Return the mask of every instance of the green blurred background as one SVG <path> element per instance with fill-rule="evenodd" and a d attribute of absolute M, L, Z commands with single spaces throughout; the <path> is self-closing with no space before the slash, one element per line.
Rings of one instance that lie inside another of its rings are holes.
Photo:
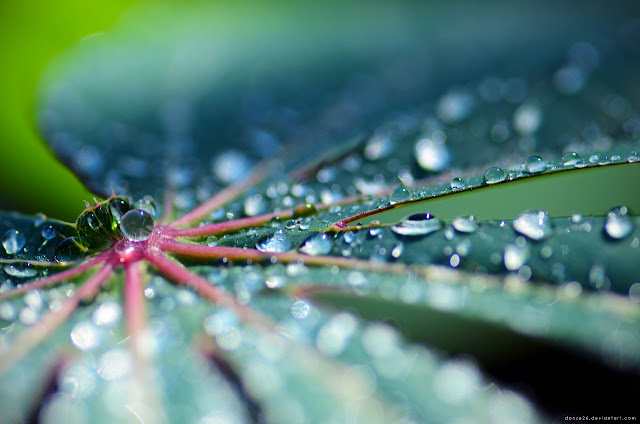
<path fill-rule="evenodd" d="M 73 220 L 83 208 L 83 199 L 91 199 L 91 195 L 71 172 L 55 159 L 39 135 L 35 123 L 35 92 L 43 70 L 56 55 L 83 38 L 103 31 L 115 23 L 122 11 L 140 0 L 25 0 L 25 1 L 0 1 L 0 57 L 2 61 L 0 68 L 0 128 L 0 177 L 2 184 L 0 191 L 0 208 L 30 213 L 41 212 L 58 219 Z"/>

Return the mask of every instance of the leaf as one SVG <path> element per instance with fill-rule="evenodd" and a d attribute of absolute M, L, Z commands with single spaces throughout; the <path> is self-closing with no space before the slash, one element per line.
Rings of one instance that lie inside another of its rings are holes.
<path fill-rule="evenodd" d="M 35 267 L 36 258 L 44 275 L 14 291 L 25 280 L 9 270 L 0 300 L 4 331 L 0 383 L 0 402 L 9 422 L 35 416 L 44 421 L 151 422 L 537 422 L 562 413 L 594 413 L 592 386 L 570 385 L 571 394 L 582 401 L 566 407 L 532 401 L 479 370 L 514 361 L 531 371 L 545 366 L 528 362 L 527 350 L 577 359 L 585 373 L 593 360 L 612 383 L 621 374 L 636 381 L 640 355 L 637 267 L 639 242 L 636 192 L 628 184 L 638 172 L 637 94 L 631 88 L 639 57 L 606 28 L 626 20 L 625 10 L 588 14 L 579 22 L 505 11 L 497 21 L 491 11 L 415 5 L 403 10 L 374 5 L 367 9 L 334 3 L 262 10 L 259 34 L 248 32 L 235 41 L 214 7 L 160 13 L 142 9 L 137 13 L 163 27 L 161 35 L 131 19 L 109 34 L 81 44 L 48 76 L 41 99 L 40 126 L 53 151 L 98 193 L 131 197 L 133 212 L 113 210 L 114 197 L 86 209 L 74 226 L 59 224 L 65 238 L 95 254 L 75 263 L 55 264 L 55 249 L 41 241 L 41 228 L 30 218 L 6 215 L 2 225 L 25 233 L 26 247 L 7 244 L 5 266 Z M 439 39 L 447 28 L 438 19 L 451 13 L 465 33 L 459 40 Z M 540 59 L 535 65 L 519 52 L 523 45 L 539 47 Z M 514 37 L 496 42 L 483 24 L 494 23 L 497 35 L 511 30 Z M 574 202 L 568 194 L 585 184 L 594 189 Z M 293 40 L 291 34 L 308 16 L 318 17 Z M 586 43 L 574 38 L 580 23 L 589 25 Z M 523 44 L 541 22 L 554 25 Z M 626 393 L 615 391 L 616 406 L 628 404 Z M 99 250 L 88 243 L 97 237 L 110 243 Z M 469 42 L 494 48 L 495 58 Z M 335 28 L 328 32 L 321 23 L 330 16 Z M 474 354 L 479 361 L 453 355 L 460 352 Z M 362 13 L 356 26 L 351 14 Z"/>

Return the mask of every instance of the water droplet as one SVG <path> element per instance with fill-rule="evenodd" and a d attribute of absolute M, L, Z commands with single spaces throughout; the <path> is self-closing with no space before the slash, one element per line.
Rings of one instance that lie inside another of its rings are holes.
<path fill-rule="evenodd" d="M 114 220 L 120 223 L 123 216 L 127 212 L 131 209 L 129 203 L 122 199 L 117 198 L 109 200 L 109 205 L 112 216 Z"/>
<path fill-rule="evenodd" d="M 49 225 L 42 227 L 41 233 L 42 237 L 46 240 L 50 240 L 56 237 L 57 234 L 53 227 L 54 226 Z"/>
<path fill-rule="evenodd" d="M 605 232 L 611 239 L 622 239 L 630 235 L 633 230 L 633 223 L 628 215 L 628 209 L 626 206 L 622 206 L 611 209 L 607 214 L 604 227 Z"/>
<path fill-rule="evenodd" d="M 329 235 L 325 233 L 318 233 L 320 234 L 315 234 L 306 239 L 302 245 L 298 250 L 303 253 L 310 255 L 325 255 L 329 254 L 332 248 L 332 241 Z"/>
<path fill-rule="evenodd" d="M 293 247 L 291 240 L 284 234 L 280 232 L 275 234 L 264 239 L 257 243 L 255 247 L 259 250 L 263 252 L 271 252 L 276 253 L 289 251 Z"/>
<path fill-rule="evenodd" d="M 574 166 L 582 162 L 584 162 L 580 155 L 578 153 L 574 152 L 568 152 L 562 156 L 561 161 L 562 165 L 567 166 Z"/>
<path fill-rule="evenodd" d="M 37 269 L 28 263 L 17 263 L 13 264 L 8 264 L 4 266 L 4 271 L 9 275 L 15 277 L 22 278 L 26 278 L 36 276 L 38 272 Z"/>
<path fill-rule="evenodd" d="M 462 178 L 458 177 L 456 177 L 452 179 L 450 183 L 452 190 L 457 190 L 465 188 L 465 184 Z"/>
<path fill-rule="evenodd" d="M 218 245 L 218 239 L 216 236 L 212 235 L 207 238 L 207 245 L 210 247 L 214 247 Z"/>
<path fill-rule="evenodd" d="M 444 170 L 449 166 L 450 160 L 450 153 L 444 142 L 436 142 L 430 139 L 425 138 L 418 141 L 415 146 L 416 159 L 421 168 L 430 172 L 439 172 Z"/>
<path fill-rule="evenodd" d="M 461 216 L 457 217 L 453 220 L 452 225 L 457 232 L 466 233 L 473 233 L 478 229 L 478 224 L 474 216 L 470 215 L 471 216 Z"/>
<path fill-rule="evenodd" d="M 532 174 L 537 173 L 543 172 L 546 168 L 547 164 L 545 160 L 538 156 L 530 156 L 526 161 L 524 165 L 525 171 Z"/>
<path fill-rule="evenodd" d="M 392 231 L 397 234 L 405 236 L 418 236 L 430 234 L 441 229 L 442 227 L 442 223 L 439 219 L 434 217 L 430 213 L 424 214 L 415 214 L 405 218 L 397 224 L 391 227 Z"/>
<path fill-rule="evenodd" d="M 15 254 L 21 250 L 24 246 L 26 242 L 25 236 L 21 232 L 17 230 L 12 229 L 5 232 L 3 239 L 3 246 L 7 254 L 11 255 Z"/>
<path fill-rule="evenodd" d="M 392 205 L 410 200 L 411 199 L 411 195 L 409 191 L 405 188 L 403 187 L 399 187 L 394 190 L 390 196 L 389 201 L 390 204 Z"/>
<path fill-rule="evenodd" d="M 515 271 L 522 267 L 528 258 L 528 249 L 525 247 L 519 247 L 515 245 L 506 245 L 504 252 L 504 264 L 507 270 Z"/>
<path fill-rule="evenodd" d="M 500 168 L 496 167 L 491 167 L 486 170 L 482 181 L 486 184 L 493 184 L 505 181 L 507 176 L 505 171 Z"/>
<path fill-rule="evenodd" d="M 513 119 L 513 127 L 522 135 L 531 135 L 537 131 L 542 121 L 542 113 L 539 106 L 531 104 L 523 104 L 515 111 Z"/>
<path fill-rule="evenodd" d="M 452 91 L 447 93 L 439 99 L 437 106 L 437 115 L 444 123 L 453 123 L 461 121 L 470 115 L 474 105 L 474 99 L 472 95 L 465 91 Z"/>
<path fill-rule="evenodd" d="M 307 302 L 301 300 L 297 300 L 299 301 L 294 302 L 290 308 L 292 316 L 297 319 L 303 319 L 308 317 L 310 311 L 310 308 Z"/>
<path fill-rule="evenodd" d="M 147 240 L 152 233 L 154 228 L 154 221 L 152 217 L 148 212 L 138 209 L 134 209 L 127 212 L 122 218 L 120 226 L 123 235 L 129 240 L 133 242 L 141 242 Z"/>
<path fill-rule="evenodd" d="M 70 237 L 61 241 L 57 247 L 53 257 L 59 262 L 73 261 L 81 259 L 85 254 L 87 250 L 84 246 L 81 239 L 78 237 Z"/>
<path fill-rule="evenodd" d="M 513 223 L 514 230 L 533 240 L 541 240 L 548 237 L 554 232 L 548 214 L 544 211 L 526 211 L 518 216 Z"/>

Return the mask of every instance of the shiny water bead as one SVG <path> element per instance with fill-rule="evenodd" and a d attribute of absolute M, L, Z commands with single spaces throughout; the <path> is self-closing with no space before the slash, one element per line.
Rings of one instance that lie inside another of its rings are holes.
<path fill-rule="evenodd" d="M 270 252 L 277 253 L 284 252 L 288 251 L 292 249 L 293 245 L 290 239 L 284 234 L 279 232 L 273 235 L 263 239 L 254 246 L 259 250 L 263 252 Z"/>
<path fill-rule="evenodd" d="M 147 240 L 152 233 L 154 228 L 154 221 L 152 217 L 148 212 L 138 209 L 132 209 L 123 216 L 120 225 L 122 234 L 129 240 L 133 242 L 139 242 Z"/>
<path fill-rule="evenodd" d="M 8 264 L 4 266 L 4 270 L 6 274 L 13 277 L 24 278 L 36 276 L 38 274 L 38 270 L 33 266 L 29 263 L 17 263 L 13 264 Z"/>
<path fill-rule="evenodd" d="M 12 229 L 5 232 L 2 243 L 5 250 L 7 254 L 12 255 L 22 250 L 26 242 L 25 236 L 21 232 L 17 230 Z"/>
<path fill-rule="evenodd" d="M 439 172 L 445 170 L 450 165 L 450 154 L 448 149 L 444 142 L 437 142 L 427 138 L 418 141 L 415 146 L 416 159 L 421 168 L 426 171 L 433 172 Z"/>
<path fill-rule="evenodd" d="M 459 190 L 464 188 L 465 186 L 463 179 L 459 177 L 456 177 L 451 180 L 450 185 L 452 190 Z"/>
<path fill-rule="evenodd" d="M 604 231 L 611 239 L 621 239 L 625 238 L 631 234 L 633 230 L 633 223 L 631 219 L 628 215 L 628 209 L 626 206 L 622 206 L 611 209 L 608 213 L 605 220 Z"/>
<path fill-rule="evenodd" d="M 303 253 L 310 255 L 326 255 L 330 253 L 332 248 L 332 241 L 329 235 L 325 233 L 318 233 L 320 234 L 315 234 L 306 239 L 302 245 L 298 250 Z"/>
<path fill-rule="evenodd" d="M 429 234 L 437 231 L 442 228 L 442 223 L 439 219 L 434 217 L 430 213 L 424 214 L 414 214 L 402 220 L 397 224 L 391 227 L 391 230 L 398 235 L 409 236 L 420 236 Z"/>
<path fill-rule="evenodd" d="M 84 257 L 88 249 L 89 248 L 85 247 L 86 242 L 79 237 L 70 237 L 61 241 L 56 248 L 54 255 L 55 260 L 59 262 L 65 262 L 78 260 Z"/>
<path fill-rule="evenodd" d="M 553 230 L 549 216 L 545 211 L 527 211 L 522 213 L 514 220 L 513 225 L 514 230 L 533 240 L 541 240 L 548 237 L 553 234 Z"/>
<path fill-rule="evenodd" d="M 483 177 L 484 184 L 493 184 L 505 181 L 507 177 L 507 175 L 505 171 L 498 167 L 489 167 L 486 171 Z"/>
<path fill-rule="evenodd" d="M 530 156 L 526 161 L 524 165 L 525 171 L 530 174 L 539 173 L 545 171 L 547 164 L 545 160 L 538 156 Z"/>
<path fill-rule="evenodd" d="M 130 204 L 123 199 L 119 198 L 114 198 L 109 201 L 109 209 L 112 215 L 112 219 L 119 223 L 121 222 L 122 218 L 131 208 Z"/>
<path fill-rule="evenodd" d="M 564 154 L 561 159 L 561 164 L 565 166 L 574 166 L 582 162 L 583 162 L 583 160 L 579 154 L 575 152 L 569 152 L 565 154 Z"/>
<path fill-rule="evenodd" d="M 452 221 L 452 225 L 455 230 L 462 233 L 473 233 L 478 229 L 478 224 L 474 216 L 470 215 L 471 216 L 461 216 L 457 217 Z"/>
<path fill-rule="evenodd" d="M 42 237 L 46 240 L 50 240 L 56 237 L 57 234 L 54 228 L 50 225 L 47 225 L 42 228 L 41 233 Z"/>
<path fill-rule="evenodd" d="M 397 203 L 405 202 L 410 200 L 411 199 L 411 195 L 409 191 L 405 188 L 403 187 L 398 187 L 398 188 L 394 190 L 390 196 L 389 201 L 390 204 L 393 205 Z"/>

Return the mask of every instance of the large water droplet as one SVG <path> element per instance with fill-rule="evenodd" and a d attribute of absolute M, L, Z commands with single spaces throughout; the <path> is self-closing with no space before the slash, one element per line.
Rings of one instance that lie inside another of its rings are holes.
<path fill-rule="evenodd" d="M 486 184 L 493 184 L 505 181 L 507 176 L 506 172 L 500 168 L 496 167 L 491 167 L 486 170 L 482 181 Z"/>
<path fill-rule="evenodd" d="M 263 252 L 271 252 L 275 253 L 284 252 L 291 250 L 292 246 L 292 241 L 284 234 L 279 232 L 264 239 L 257 243 L 255 247 L 259 250 Z"/>
<path fill-rule="evenodd" d="M 543 172 L 546 168 L 547 164 L 545 160 L 538 156 L 530 156 L 526 161 L 524 165 L 525 171 L 532 174 L 537 173 Z"/>
<path fill-rule="evenodd" d="M 122 218 L 120 225 L 122 234 L 129 240 L 133 242 L 141 242 L 147 240 L 152 233 L 154 228 L 154 221 L 152 217 L 148 212 L 138 209 L 134 209 L 127 212 Z"/>
<path fill-rule="evenodd" d="M 424 214 L 415 214 L 405 218 L 397 224 L 391 227 L 392 231 L 397 234 L 405 236 L 420 236 L 429 234 L 437 231 L 442 228 L 442 223 L 439 219 L 434 217 L 430 213 Z"/>
<path fill-rule="evenodd" d="M 20 251 L 25 246 L 26 240 L 24 236 L 20 231 L 11 229 L 5 232 L 3 239 L 3 246 L 7 254 L 11 255 L 15 254 Z"/>
<path fill-rule="evenodd" d="M 326 255 L 331 252 L 332 246 L 332 241 L 330 237 L 325 233 L 319 233 L 307 238 L 299 249 L 300 252 L 310 255 Z"/>
<path fill-rule="evenodd" d="M 13 264 L 9 264 L 4 266 L 4 271 L 9 275 L 14 277 L 23 278 L 31 277 L 36 276 L 38 272 L 37 269 L 28 263 L 17 263 Z"/>
<path fill-rule="evenodd" d="M 418 141 L 415 147 L 416 159 L 421 168 L 427 171 L 434 172 L 442 171 L 448 167 L 450 162 L 450 154 L 444 142 L 436 142 L 430 139 L 425 138 Z"/>
<path fill-rule="evenodd" d="M 463 189 L 465 186 L 465 184 L 462 178 L 458 177 L 456 177 L 451 180 L 450 185 L 452 189 L 452 190 L 456 190 Z"/>
<path fill-rule="evenodd" d="M 561 161 L 562 165 L 567 166 L 574 166 L 583 162 L 584 162 L 580 155 L 578 153 L 574 152 L 568 152 L 562 156 Z"/>
<path fill-rule="evenodd" d="M 607 214 L 604 227 L 604 230 L 607 235 L 613 239 L 622 239 L 630 235 L 633 230 L 633 223 L 628 215 L 628 209 L 626 206 L 622 206 L 611 209 Z"/>
<path fill-rule="evenodd" d="M 457 232 L 468 233 L 472 233 L 476 231 L 478 227 L 478 223 L 473 215 L 469 216 L 463 216 L 457 217 L 453 220 L 452 225 Z"/>
<path fill-rule="evenodd" d="M 554 232 L 548 214 L 544 211 L 526 211 L 518 216 L 513 223 L 514 230 L 533 240 L 541 240 L 548 237 Z"/>
<path fill-rule="evenodd" d="M 398 187 L 398 188 L 394 190 L 390 196 L 389 201 L 390 204 L 392 205 L 410 200 L 411 199 L 411 195 L 409 191 L 405 188 L 403 187 Z"/>

